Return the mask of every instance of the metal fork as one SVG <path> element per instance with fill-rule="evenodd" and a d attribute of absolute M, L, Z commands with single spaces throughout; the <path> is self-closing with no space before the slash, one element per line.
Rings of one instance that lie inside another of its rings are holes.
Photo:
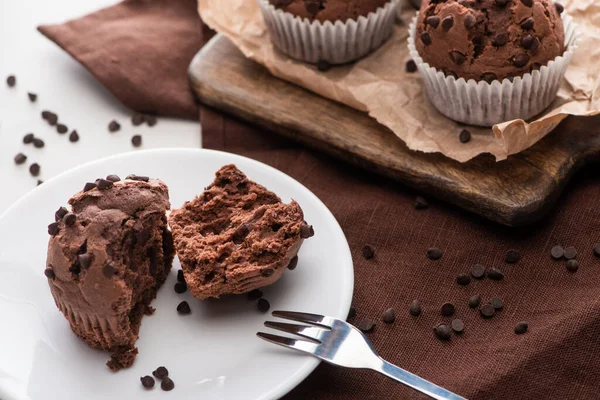
<path fill-rule="evenodd" d="M 260 338 L 278 345 L 311 354 L 331 364 L 351 368 L 365 368 L 379 372 L 432 398 L 440 400 L 466 400 L 466 399 L 394 365 L 379 357 L 369 341 L 358 329 L 344 321 L 331 317 L 300 312 L 274 311 L 272 316 L 295 321 L 311 325 L 302 325 L 278 322 L 266 321 L 265 326 L 302 337 L 309 340 L 299 340 L 261 332 L 256 333 Z"/>

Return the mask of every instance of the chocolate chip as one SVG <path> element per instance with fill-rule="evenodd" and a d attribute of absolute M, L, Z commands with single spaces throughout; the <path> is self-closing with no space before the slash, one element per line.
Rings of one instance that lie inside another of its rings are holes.
<path fill-rule="evenodd" d="M 166 367 L 162 366 L 161 366 L 156 369 L 156 370 L 152 372 L 153 376 L 157 378 L 158 379 L 164 379 L 168 377 L 169 373 Z"/>
<path fill-rule="evenodd" d="M 530 49 L 533 44 L 534 40 L 533 36 L 532 36 L 528 34 L 521 38 L 521 46 L 526 49 Z"/>
<path fill-rule="evenodd" d="M 157 119 L 155 116 L 149 115 L 145 115 L 145 119 L 148 126 L 152 127 L 156 125 L 157 123 Z"/>
<path fill-rule="evenodd" d="M 138 126 L 145 122 L 145 116 L 142 114 L 136 113 L 132 115 L 132 123 L 134 126 Z"/>
<path fill-rule="evenodd" d="M 270 303 L 265 299 L 264 298 L 260 298 L 258 301 L 257 306 L 258 310 L 264 313 L 265 312 L 269 311 L 270 307 Z"/>
<path fill-rule="evenodd" d="M 466 58 L 463 54 L 457 51 L 450 51 L 449 54 L 449 56 L 453 63 L 454 63 L 457 65 L 461 65 L 465 62 Z"/>
<path fill-rule="evenodd" d="M 247 294 L 248 299 L 253 301 L 256 300 L 260 299 L 263 295 L 263 293 L 262 291 L 258 289 L 254 289 Z"/>
<path fill-rule="evenodd" d="M 182 301 L 177 307 L 177 311 L 179 314 L 186 315 L 191 313 L 191 309 L 187 301 Z"/>
<path fill-rule="evenodd" d="M 131 142 L 134 147 L 140 147 L 142 144 L 142 136 L 140 135 L 135 135 L 131 138 Z"/>
<path fill-rule="evenodd" d="M 485 318 L 490 318 L 494 316 L 496 311 L 496 309 L 490 304 L 485 304 L 485 305 L 481 307 L 480 312 L 481 316 Z"/>
<path fill-rule="evenodd" d="M 427 257 L 431 260 L 439 260 L 441 257 L 442 259 L 443 252 L 440 248 L 429 248 L 427 252 Z"/>
<path fill-rule="evenodd" d="M 494 307 L 495 310 L 499 310 L 503 308 L 503 302 L 499 297 L 495 297 L 490 300 L 490 304 Z"/>
<path fill-rule="evenodd" d="M 45 269 L 44 274 L 48 279 L 53 279 L 55 278 L 55 274 L 52 269 L 52 268 L 49 267 Z"/>
<path fill-rule="evenodd" d="M 161 383 L 161 389 L 164 391 L 169 391 L 173 390 L 175 386 L 173 381 L 170 378 L 166 377 L 168 378 L 164 378 Z"/>
<path fill-rule="evenodd" d="M 58 124 L 56 127 L 58 133 L 60 134 L 64 134 L 68 131 L 68 127 L 66 125 L 62 124 Z"/>
<path fill-rule="evenodd" d="M 521 0 L 522 4 L 523 4 L 528 7 L 532 7 L 533 3 L 533 0 Z"/>
<path fill-rule="evenodd" d="M 452 330 L 456 333 L 459 334 L 463 333 L 464 329 L 464 323 L 462 320 L 458 319 L 454 319 L 451 323 Z"/>
<path fill-rule="evenodd" d="M 50 113 L 47 117 L 46 120 L 50 126 L 55 126 L 58 122 L 58 115 L 54 113 Z"/>
<path fill-rule="evenodd" d="M 86 192 L 91 190 L 97 187 L 96 183 L 91 182 L 87 182 L 84 186 L 84 187 L 83 191 Z"/>
<path fill-rule="evenodd" d="M 465 16 L 464 23 L 465 28 L 469 29 L 473 28 L 476 24 L 476 19 L 472 14 L 468 14 Z"/>
<path fill-rule="evenodd" d="M 562 4 L 555 2 L 554 4 L 556 9 L 559 14 L 562 14 L 564 11 L 564 6 Z"/>
<path fill-rule="evenodd" d="M 45 110 L 41 112 L 41 115 L 42 119 L 47 120 L 48 118 L 48 117 L 53 113 L 47 110 Z"/>
<path fill-rule="evenodd" d="M 178 282 L 174 285 L 174 289 L 176 293 L 181 294 L 187 291 L 187 287 L 186 283 Z"/>
<path fill-rule="evenodd" d="M 59 229 L 59 224 L 58 222 L 54 222 L 48 225 L 48 234 L 52 236 L 56 236 L 59 232 L 60 228 Z"/>
<path fill-rule="evenodd" d="M 513 264 L 518 262 L 520 258 L 520 254 L 518 250 L 514 249 L 510 249 L 512 250 L 508 250 L 505 256 L 505 261 L 508 263 Z"/>
<path fill-rule="evenodd" d="M 348 314 L 346 320 L 347 318 L 347 320 L 352 318 L 355 317 L 356 313 L 356 309 L 354 307 L 350 307 Z"/>
<path fill-rule="evenodd" d="M 495 0 L 496 5 L 500 7 L 503 7 L 507 5 L 510 1 L 511 0 Z"/>
<path fill-rule="evenodd" d="M 523 21 L 520 25 L 520 27 L 524 30 L 532 30 L 534 26 L 534 19 L 532 18 L 527 18 L 527 19 Z"/>
<path fill-rule="evenodd" d="M 59 221 L 68 213 L 68 209 L 64 207 L 60 207 L 55 213 L 55 221 Z"/>
<path fill-rule="evenodd" d="M 23 143 L 25 144 L 29 144 L 33 142 L 34 138 L 34 134 L 32 133 L 27 133 L 23 138 Z"/>
<path fill-rule="evenodd" d="M 114 276 L 116 272 L 116 270 L 113 264 L 109 262 L 110 263 L 105 264 L 102 271 L 104 276 L 108 278 L 110 278 Z"/>
<path fill-rule="evenodd" d="M 432 40 L 431 35 L 427 32 L 422 32 L 420 36 L 420 38 L 423 44 L 427 46 L 432 44 Z"/>
<path fill-rule="evenodd" d="M 418 316 L 422 313 L 422 307 L 421 302 L 417 300 L 413 300 L 411 304 L 409 309 L 409 313 L 413 316 L 417 317 Z"/>
<path fill-rule="evenodd" d="M 276 271 L 272 268 L 266 268 L 262 270 L 261 271 L 261 275 L 264 277 L 268 277 L 272 276 L 275 272 Z"/>
<path fill-rule="evenodd" d="M 38 138 L 34 138 L 33 140 L 33 144 L 35 148 L 42 148 L 46 145 L 45 144 L 43 140 Z"/>
<path fill-rule="evenodd" d="M 459 137 L 459 141 L 462 143 L 466 143 L 470 142 L 471 138 L 471 134 L 469 130 L 464 129 L 460 132 Z"/>
<path fill-rule="evenodd" d="M 76 275 L 78 275 L 81 271 L 81 267 L 78 263 L 74 263 L 69 269 L 70 272 Z"/>
<path fill-rule="evenodd" d="M 150 376 L 145 376 L 140 378 L 141 384 L 142 382 L 143 387 L 149 389 L 149 388 L 153 388 L 155 384 L 155 380 Z"/>
<path fill-rule="evenodd" d="M 494 36 L 492 40 L 492 45 L 498 47 L 504 46 L 508 43 L 509 37 L 507 33 L 499 33 Z"/>
<path fill-rule="evenodd" d="M 319 60 L 316 65 L 318 70 L 322 72 L 325 72 L 331 69 L 331 65 L 326 61 L 322 60 Z"/>
<path fill-rule="evenodd" d="M 72 143 L 78 142 L 80 138 L 80 137 L 77 131 L 75 130 L 74 130 L 70 133 L 69 137 L 69 141 Z"/>
<path fill-rule="evenodd" d="M 312 225 L 302 225 L 300 232 L 300 234 L 301 238 L 305 239 L 314 236 L 314 230 Z"/>
<path fill-rule="evenodd" d="M 370 245 L 368 244 L 364 246 L 362 250 L 363 257 L 368 260 L 373 258 L 375 253 L 375 249 Z"/>
<path fill-rule="evenodd" d="M 395 320 L 395 313 L 393 308 L 387 308 L 389 309 L 385 310 L 382 316 L 383 322 L 389 324 L 393 323 Z"/>
<path fill-rule="evenodd" d="M 414 60 L 411 59 L 406 62 L 406 72 L 409 73 L 413 73 L 417 71 L 417 66 Z"/>
<path fill-rule="evenodd" d="M 452 15 L 445 17 L 442 21 L 442 25 L 443 29 L 448 30 L 452 28 L 454 24 L 454 20 Z"/>
<path fill-rule="evenodd" d="M 28 96 L 29 100 L 32 102 L 36 102 L 37 98 L 37 94 L 30 92 L 29 91 Z"/>
<path fill-rule="evenodd" d="M 106 180 L 107 180 L 114 183 L 119 182 L 121 180 L 119 176 L 114 174 L 113 174 L 106 176 Z"/>
<path fill-rule="evenodd" d="M 418 195 L 415 201 L 415 209 L 420 210 L 426 209 L 430 206 L 429 205 L 427 201 L 424 197 Z"/>
<path fill-rule="evenodd" d="M 443 304 L 441 308 L 441 315 L 444 316 L 448 317 L 453 315 L 455 311 L 455 305 L 449 302 L 447 302 Z"/>
<path fill-rule="evenodd" d="M 43 180 L 38 179 L 37 182 L 37 186 L 41 185 L 43 182 Z"/>
<path fill-rule="evenodd" d="M 9 87 L 14 87 L 16 84 L 16 77 L 13 75 L 11 75 L 7 77 L 6 82 Z"/>
<path fill-rule="evenodd" d="M 20 165 L 24 164 L 26 162 L 27 158 L 27 156 L 26 155 L 22 153 L 18 153 L 14 158 L 14 160 L 15 164 Z"/>
<path fill-rule="evenodd" d="M 519 68 L 526 66 L 530 60 L 530 57 L 526 54 L 520 54 L 516 56 L 513 61 L 515 66 Z"/>
<path fill-rule="evenodd" d="M 91 254 L 87 253 L 83 254 L 79 254 L 77 257 L 79 264 L 83 269 L 86 269 L 90 267 L 92 260 Z"/>
<path fill-rule="evenodd" d="M 566 262 L 566 267 L 569 272 L 575 272 L 578 270 L 579 266 L 579 265 L 578 261 L 574 259 L 571 259 Z"/>
<path fill-rule="evenodd" d="M 113 182 L 105 179 L 99 179 L 96 185 L 99 190 L 106 190 L 112 188 L 113 184 Z"/>
<path fill-rule="evenodd" d="M 487 277 L 493 280 L 494 280 L 498 281 L 503 279 L 504 278 L 504 274 L 498 269 L 493 267 L 487 271 Z"/>
<path fill-rule="evenodd" d="M 108 128 L 109 132 L 113 133 L 119 131 L 121 126 L 120 125 L 117 121 L 114 120 L 109 123 Z"/>
<path fill-rule="evenodd" d="M 526 333 L 528 330 L 528 323 L 524 321 L 522 321 L 517 324 L 514 329 L 515 334 L 520 335 Z"/>
<path fill-rule="evenodd" d="M 565 252 L 564 255 L 568 260 L 576 258 L 578 253 L 577 254 L 577 250 L 572 246 L 565 248 Z"/>
<path fill-rule="evenodd" d="M 438 27 L 440 23 L 440 18 L 441 17 L 433 15 L 435 16 L 430 16 L 426 18 L 425 22 L 433 28 L 435 28 L 434 29 Z"/>
<path fill-rule="evenodd" d="M 481 299 L 479 295 L 473 295 L 473 296 L 469 298 L 468 304 L 469 308 L 473 308 L 471 309 L 477 308 L 480 304 Z"/>
<path fill-rule="evenodd" d="M 449 327 L 445 324 L 438 324 L 434 329 L 435 336 L 440 340 L 444 340 L 444 341 L 452 339 L 451 338 L 451 331 Z"/>
<path fill-rule="evenodd" d="M 469 275 L 465 273 L 462 273 L 458 275 L 456 279 L 457 284 L 464 286 L 468 285 L 471 281 L 471 279 Z"/>
<path fill-rule="evenodd" d="M 75 214 L 71 213 L 67 213 L 69 214 L 66 214 L 63 220 L 64 220 L 66 226 L 73 226 L 75 223 L 77 218 Z"/>
<path fill-rule="evenodd" d="M 296 254 L 290 261 L 287 267 L 289 270 L 293 270 L 296 269 L 298 262 L 298 257 Z"/>
<path fill-rule="evenodd" d="M 36 177 L 39 175 L 40 171 L 41 168 L 39 164 L 35 163 L 34 163 L 30 165 L 29 171 L 32 176 Z"/>
<path fill-rule="evenodd" d="M 596 244 L 594 247 L 593 252 L 596 257 L 600 257 L 600 244 Z"/>
<path fill-rule="evenodd" d="M 145 176 L 140 176 L 132 174 L 126 177 L 126 179 L 137 181 L 149 182 L 149 177 Z"/>
<path fill-rule="evenodd" d="M 562 246 L 558 245 L 556 246 L 554 246 L 551 250 L 551 255 L 553 259 L 558 260 L 563 258 L 565 252 Z"/>
<path fill-rule="evenodd" d="M 373 321 L 369 319 L 364 319 L 357 325 L 358 329 L 365 333 L 371 332 L 376 325 L 377 324 Z"/>
<path fill-rule="evenodd" d="M 483 279 L 485 276 L 485 267 L 482 265 L 480 264 L 476 264 L 472 266 L 471 271 L 471 276 L 476 279 Z"/>
<path fill-rule="evenodd" d="M 312 14 L 313 16 L 319 12 L 320 11 L 320 7 L 321 5 L 319 1 L 315 1 L 305 0 L 305 7 L 308 13 Z"/>

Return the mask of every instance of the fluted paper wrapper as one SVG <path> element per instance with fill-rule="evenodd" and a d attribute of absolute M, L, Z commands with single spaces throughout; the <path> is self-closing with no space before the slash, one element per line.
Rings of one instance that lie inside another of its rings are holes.
<path fill-rule="evenodd" d="M 527 149 L 549 133 L 568 115 L 587 116 L 600 114 L 600 45 L 600 3 L 595 0 L 564 0 L 565 9 L 577 26 L 580 34 L 580 43 L 561 82 L 556 98 L 544 112 L 530 120 L 517 119 L 501 123 L 489 128 L 468 127 L 473 137 L 469 143 L 461 144 L 457 137 L 464 127 L 440 113 L 429 101 L 425 92 L 425 85 L 419 73 L 406 73 L 405 64 L 410 58 L 407 44 L 409 23 L 416 13 L 405 4 L 401 20 L 396 23 L 392 37 L 379 49 L 353 64 L 333 68 L 325 73 L 317 70 L 313 65 L 294 60 L 279 51 L 272 43 L 257 1 L 237 0 L 198 0 L 199 12 L 205 23 L 227 37 L 249 58 L 263 65 L 274 75 L 326 97 L 367 113 L 404 141 L 410 149 L 425 152 L 439 152 L 462 163 L 482 153 L 491 153 L 498 161 Z"/>

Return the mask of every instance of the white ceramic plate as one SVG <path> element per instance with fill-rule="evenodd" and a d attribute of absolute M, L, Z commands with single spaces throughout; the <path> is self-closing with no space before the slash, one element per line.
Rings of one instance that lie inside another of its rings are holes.
<path fill-rule="evenodd" d="M 244 295 L 206 301 L 195 300 L 187 293 L 178 296 L 173 289 L 179 264 L 176 258 L 171 275 L 153 303 L 157 310 L 153 316 L 144 317 L 138 342 L 139 354 L 132 368 L 113 373 L 105 366 L 110 354 L 91 349 L 72 333 L 65 318 L 56 308 L 44 275 L 47 241 L 47 225 L 53 221 L 54 212 L 88 181 L 113 173 L 123 177 L 131 173 L 161 178 L 169 185 L 172 207 L 178 207 L 201 192 L 212 181 L 214 172 L 223 165 L 233 162 L 252 179 L 275 191 L 286 203 L 293 197 L 302 206 L 307 221 L 315 227 L 316 236 L 304 243 L 299 255 L 299 264 L 296 270 L 287 272 L 278 283 L 263 290 L 272 309 L 305 311 L 345 318 L 349 309 L 353 288 L 353 266 L 348 245 L 340 226 L 325 205 L 305 187 L 283 173 L 256 161 L 227 153 L 193 149 L 163 149 L 124 154 L 86 164 L 48 181 L 25 196 L 0 217 L 0 399 L 4 400 L 189 399 L 272 399 L 282 396 L 303 380 L 318 364 L 318 359 L 264 342 L 255 335 L 270 315 L 261 313 Z M 138 379 L 162 365 L 168 368 L 176 386 L 172 392 L 163 392 L 158 385 L 151 391 L 144 390 Z M 178 316 L 176 306 L 184 299 L 191 303 L 192 315 Z"/>

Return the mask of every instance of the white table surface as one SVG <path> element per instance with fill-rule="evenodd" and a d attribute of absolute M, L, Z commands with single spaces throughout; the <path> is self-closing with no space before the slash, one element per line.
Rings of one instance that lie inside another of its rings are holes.
<path fill-rule="evenodd" d="M 157 125 L 151 128 L 146 125 L 135 127 L 130 123 L 132 111 L 125 108 L 79 64 L 52 42 L 35 30 L 39 24 L 59 23 L 116 3 L 112 0 L 0 0 L 0 213 L 26 193 L 36 187 L 37 179 L 29 174 L 29 163 L 36 162 L 42 166 L 39 179 L 45 180 L 83 163 L 114 154 L 136 150 L 131 144 L 132 135 L 140 133 L 144 139 L 141 149 L 164 147 L 199 147 L 201 143 L 199 122 L 164 118 L 159 118 Z M 80 141 L 74 145 L 68 141 L 68 134 L 60 135 L 40 117 L 44 108 L 56 112 L 69 128 L 78 130 Z M 28 131 L 45 140 L 45 148 L 39 149 L 22 143 L 23 137 Z M 121 130 L 114 134 L 108 133 L 107 126 L 113 118 L 121 123 Z M 29 158 L 26 164 L 18 166 L 14 163 L 14 156 L 21 151 Z M 17 78 L 17 85 L 13 88 L 7 88 L 6 77 L 13 73 Z M 29 91 L 38 93 L 37 103 L 31 103 L 26 95 Z"/>

